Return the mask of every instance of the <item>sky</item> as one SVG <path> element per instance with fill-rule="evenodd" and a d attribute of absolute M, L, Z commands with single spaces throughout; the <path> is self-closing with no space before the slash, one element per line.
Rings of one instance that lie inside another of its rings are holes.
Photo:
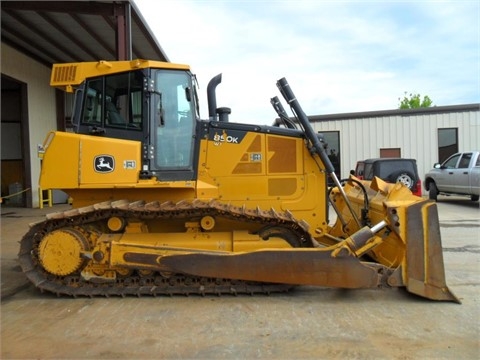
<path fill-rule="evenodd" d="M 206 89 L 211 78 L 222 72 L 222 82 L 217 88 L 217 106 L 231 107 L 230 121 L 250 124 L 271 125 L 277 116 L 270 103 L 272 96 L 278 96 L 290 116 L 292 115 L 275 85 L 278 79 L 285 77 L 307 116 L 369 111 L 398 109 L 402 97 L 411 94 L 428 95 L 435 106 L 480 103 L 480 0 L 425 1 L 352 1 L 290 0 L 133 0 L 171 62 L 189 65 L 198 78 L 201 118 L 208 119 Z"/>

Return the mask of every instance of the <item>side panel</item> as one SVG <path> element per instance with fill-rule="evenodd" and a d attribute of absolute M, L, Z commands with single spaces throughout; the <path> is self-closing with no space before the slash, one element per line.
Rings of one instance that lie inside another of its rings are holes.
<path fill-rule="evenodd" d="M 309 223 L 312 236 L 316 228 L 326 228 L 327 224 L 326 178 L 325 173 L 321 171 L 308 151 L 302 137 L 271 133 L 266 129 L 259 131 L 246 131 L 241 128 L 236 129 L 232 123 L 224 128 L 220 126 L 210 128 L 208 134 L 201 143 L 198 177 L 199 183 L 209 184 L 217 189 L 220 201 L 250 208 L 274 209 L 278 211 L 290 210 L 297 220 L 304 220 Z M 199 192 L 198 196 L 203 197 Z"/>
<path fill-rule="evenodd" d="M 45 152 L 43 156 L 40 186 L 45 189 L 73 189 L 81 187 L 98 187 L 135 186 L 138 181 L 138 174 L 141 163 L 141 151 L 139 142 L 74 134 L 61 132 L 49 133 L 45 145 Z"/>
<path fill-rule="evenodd" d="M 130 184 L 136 184 L 138 180 L 138 175 L 141 165 L 141 155 L 140 142 L 109 138 L 110 139 L 88 136 L 83 136 L 80 141 L 80 186 L 89 186 L 94 185 L 112 187 L 119 185 Z"/>
<path fill-rule="evenodd" d="M 77 188 L 79 181 L 79 152 L 80 136 L 72 133 L 52 132 L 48 134 L 44 144 L 45 152 L 41 161 L 40 187 L 44 189 L 62 189 Z"/>
<path fill-rule="evenodd" d="M 290 138 L 253 132 L 238 132 L 224 129 L 223 133 L 215 131 L 206 145 L 207 149 L 206 163 L 203 172 L 218 186 L 220 198 L 231 201 L 236 200 L 240 201 L 276 199 L 280 198 L 287 199 L 295 199 L 301 197 L 304 191 L 303 156 L 303 140 L 298 138 Z"/>

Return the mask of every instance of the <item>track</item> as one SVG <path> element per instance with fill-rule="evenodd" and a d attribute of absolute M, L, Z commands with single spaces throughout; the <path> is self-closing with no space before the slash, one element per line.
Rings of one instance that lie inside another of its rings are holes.
<path fill-rule="evenodd" d="M 32 226 L 29 232 L 22 238 L 19 255 L 20 266 L 27 277 L 39 290 L 53 293 L 59 296 L 113 296 L 202 295 L 213 294 L 217 295 L 228 294 L 268 294 L 274 292 L 285 292 L 292 288 L 293 285 L 252 282 L 228 279 L 196 277 L 185 274 L 162 274 L 158 272 L 144 272 L 140 270 L 134 270 L 123 276 L 117 276 L 113 282 L 97 282 L 84 280 L 80 275 L 80 271 L 66 276 L 55 276 L 45 270 L 39 261 L 39 245 L 44 236 L 55 230 L 67 227 L 80 228 L 89 231 L 113 216 L 128 218 L 155 220 L 188 219 L 206 215 L 221 217 L 241 222 L 252 222 L 264 225 L 281 226 L 297 233 L 303 247 L 312 247 L 306 223 L 296 221 L 289 212 L 279 213 L 272 209 L 267 211 L 229 205 L 215 201 L 205 202 L 196 200 L 191 202 L 183 201 L 177 203 L 167 202 L 161 204 L 157 202 L 146 203 L 141 201 L 134 202 L 122 201 L 100 203 L 90 206 L 47 215 L 47 219 Z"/>

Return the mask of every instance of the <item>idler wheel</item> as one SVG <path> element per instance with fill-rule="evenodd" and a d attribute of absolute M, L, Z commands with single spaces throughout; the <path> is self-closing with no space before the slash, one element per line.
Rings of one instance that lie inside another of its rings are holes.
<path fill-rule="evenodd" d="M 80 269 L 84 262 L 84 260 L 81 255 L 82 252 L 88 250 L 88 242 L 84 235 L 77 230 L 69 228 L 56 230 L 46 235 L 41 241 L 39 245 L 39 259 L 41 264 L 45 270 L 52 274 L 60 276 L 65 276 L 71 274 Z"/>
<path fill-rule="evenodd" d="M 215 219 L 211 216 L 207 216 L 209 215 L 205 216 L 201 219 L 200 224 L 202 229 L 208 231 L 213 229 L 215 225 Z"/>

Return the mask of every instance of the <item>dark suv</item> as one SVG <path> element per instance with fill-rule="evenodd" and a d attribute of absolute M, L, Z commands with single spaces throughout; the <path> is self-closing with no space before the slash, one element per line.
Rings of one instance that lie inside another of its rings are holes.
<path fill-rule="evenodd" d="M 422 192 L 421 181 L 419 177 L 415 159 L 393 158 L 374 158 L 357 162 L 356 169 L 352 173 L 358 178 L 366 180 L 371 180 L 376 176 L 387 182 L 392 183 L 401 182 L 411 190 L 414 195 L 421 196 Z"/>

